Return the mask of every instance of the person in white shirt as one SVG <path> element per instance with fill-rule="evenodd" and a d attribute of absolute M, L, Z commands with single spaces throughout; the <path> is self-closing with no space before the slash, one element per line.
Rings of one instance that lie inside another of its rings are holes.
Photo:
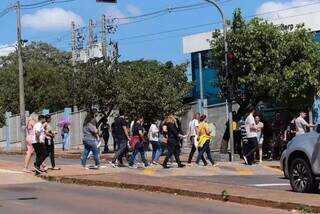
<path fill-rule="evenodd" d="M 159 160 L 162 153 L 162 150 L 161 145 L 159 139 L 159 129 L 158 127 L 154 121 L 153 120 L 149 129 L 148 136 L 150 144 L 151 143 L 153 151 L 152 152 L 152 164 L 157 165 L 159 164 Z"/>
<path fill-rule="evenodd" d="M 40 115 L 38 118 L 38 122 L 34 125 L 33 130 L 34 134 L 34 138 L 32 144 L 36 154 L 36 159 L 34 165 L 37 174 L 44 172 L 41 170 L 41 166 L 44 161 L 46 158 L 47 154 L 45 144 L 45 139 L 46 135 L 45 134 L 45 130 L 44 125 L 46 121 L 44 115 Z"/>
<path fill-rule="evenodd" d="M 244 153 L 243 158 L 246 164 L 251 166 L 254 160 L 254 153 L 256 150 L 258 144 L 258 140 L 257 138 L 258 136 L 257 131 L 258 133 L 258 128 L 255 122 L 254 116 L 255 112 L 255 108 L 254 107 L 250 107 L 249 111 L 249 115 L 247 117 L 245 121 L 245 126 L 247 137 L 247 141 L 245 145 L 244 146 Z"/>
<path fill-rule="evenodd" d="M 194 154 L 198 147 L 198 130 L 199 124 L 200 114 L 201 113 L 198 112 L 194 113 L 193 118 L 189 123 L 188 134 L 186 135 L 190 137 L 191 149 L 188 160 L 188 164 L 190 165 L 192 161 Z M 207 160 L 206 162 L 205 158 L 202 158 L 203 163 L 206 165 L 207 165 Z"/>
<path fill-rule="evenodd" d="M 309 124 L 308 121 L 307 123 L 305 119 L 306 117 L 306 113 L 304 112 L 300 112 L 300 116 L 295 120 L 296 130 L 296 136 L 304 134 L 307 132 L 307 127 L 310 128 L 312 128 L 316 126 L 312 124 Z"/>

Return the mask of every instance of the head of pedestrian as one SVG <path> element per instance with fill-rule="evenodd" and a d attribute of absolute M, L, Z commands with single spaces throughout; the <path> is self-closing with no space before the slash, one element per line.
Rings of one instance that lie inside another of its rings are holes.
<path fill-rule="evenodd" d="M 255 114 L 255 111 L 256 113 L 255 107 L 251 106 L 250 108 L 249 106 L 249 110 L 248 113 L 251 114 Z"/>
<path fill-rule="evenodd" d="M 36 113 L 32 113 L 29 118 L 29 121 L 34 121 L 36 123 L 38 120 L 38 115 Z"/>
<path fill-rule="evenodd" d="M 144 117 L 142 116 L 138 116 L 137 121 L 138 122 L 141 124 L 143 124 L 144 120 Z"/>
<path fill-rule="evenodd" d="M 258 116 L 255 116 L 255 121 L 257 125 L 260 121 L 260 116 L 256 115 Z"/>
<path fill-rule="evenodd" d="M 207 122 L 207 116 L 203 114 L 203 115 L 200 116 L 200 122 Z"/>
<path fill-rule="evenodd" d="M 124 117 L 125 113 L 124 113 L 123 109 L 119 109 L 119 115 L 120 117 Z"/>
<path fill-rule="evenodd" d="M 51 116 L 47 114 L 48 115 L 45 115 L 46 122 L 49 123 L 51 122 Z"/>
<path fill-rule="evenodd" d="M 306 118 L 306 112 L 302 111 L 301 110 L 300 115 L 302 118 Z"/>
<path fill-rule="evenodd" d="M 200 118 L 200 113 L 199 112 L 195 112 L 193 116 L 193 119 L 199 120 Z"/>
<path fill-rule="evenodd" d="M 46 121 L 46 119 L 44 115 L 39 115 L 38 117 L 38 121 L 41 123 L 45 123 Z"/>

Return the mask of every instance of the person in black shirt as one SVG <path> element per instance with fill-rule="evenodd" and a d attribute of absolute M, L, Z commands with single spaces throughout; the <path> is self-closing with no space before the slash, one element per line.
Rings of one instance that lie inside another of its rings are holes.
<path fill-rule="evenodd" d="M 104 116 L 98 123 L 98 129 L 99 127 L 105 144 L 104 145 L 104 149 L 103 153 L 109 153 L 108 143 L 109 139 L 109 135 L 110 127 L 108 123 L 108 120 L 106 116 Z"/>
<path fill-rule="evenodd" d="M 115 153 L 118 149 L 118 145 L 119 147 L 118 142 L 116 138 L 115 129 L 116 129 L 115 127 L 115 123 L 114 121 L 111 125 L 111 132 L 113 139 L 113 150 Z M 116 118 L 115 119 L 116 121 Z"/>
<path fill-rule="evenodd" d="M 115 120 L 114 129 L 115 138 L 118 143 L 119 147 L 117 152 L 115 154 L 110 164 L 114 167 L 116 166 L 116 160 L 118 160 L 119 165 L 117 166 L 121 166 L 124 164 L 123 163 L 122 159 L 125 154 L 127 148 L 127 144 L 130 138 L 129 139 L 128 129 L 128 125 L 126 121 L 124 116 L 124 112 L 120 110 L 119 113 L 119 118 L 118 116 Z"/>
<path fill-rule="evenodd" d="M 142 161 L 144 162 L 145 167 L 147 167 L 149 165 L 146 159 L 145 154 L 144 147 L 144 143 L 143 122 L 143 117 L 140 117 L 134 124 L 132 129 L 132 133 L 131 146 L 134 148 L 133 153 L 129 161 L 129 167 L 133 167 L 137 154 L 140 153 Z"/>
<path fill-rule="evenodd" d="M 185 167 L 185 165 L 181 163 L 179 155 L 180 151 L 180 139 L 183 137 L 180 133 L 179 135 L 178 129 L 176 125 L 176 120 L 174 116 L 170 116 L 166 118 L 163 129 L 165 129 L 163 131 L 167 133 L 167 144 L 168 152 L 162 165 L 165 169 L 169 168 L 167 165 L 169 159 L 173 154 L 175 158 L 179 168 Z"/>

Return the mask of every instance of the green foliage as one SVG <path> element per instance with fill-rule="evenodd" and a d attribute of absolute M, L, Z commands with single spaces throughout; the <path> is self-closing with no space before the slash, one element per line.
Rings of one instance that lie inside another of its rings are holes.
<path fill-rule="evenodd" d="M 314 94 L 319 93 L 320 87 L 319 77 L 320 51 L 320 45 L 315 41 L 314 34 L 302 26 L 304 25 L 298 25 L 293 28 L 286 28 L 283 26 L 278 26 L 258 18 L 246 22 L 242 17 L 239 9 L 234 12 L 234 17 L 231 28 L 228 32 L 228 38 L 229 50 L 236 54 L 236 59 L 230 63 L 229 69 L 233 72 L 232 81 L 233 88 L 237 93 L 235 98 L 240 105 L 256 104 L 260 101 L 272 100 L 276 102 L 284 103 L 294 108 L 310 107 L 312 103 Z M 220 76 L 220 86 L 224 87 L 226 83 L 223 64 L 224 60 L 223 38 L 220 32 L 214 32 L 212 42 L 211 40 L 212 52 L 211 56 L 213 67 L 219 70 Z"/>
<path fill-rule="evenodd" d="M 173 65 L 170 61 L 164 64 L 156 61 L 152 61 L 138 60 L 140 61 L 126 62 L 122 63 L 118 77 L 117 89 L 118 93 L 117 101 L 120 108 L 125 110 L 128 115 L 133 118 L 140 115 L 144 116 L 147 119 L 162 119 L 165 115 L 173 112 L 180 113 L 184 110 L 183 103 L 183 99 L 191 89 L 191 84 L 187 82 L 186 69 L 186 64 L 178 65 Z"/>
<path fill-rule="evenodd" d="M 59 110 L 68 105 L 69 103 L 69 91 L 67 87 L 69 79 L 68 75 L 70 72 L 70 54 L 61 51 L 45 43 L 33 43 L 23 48 L 24 69 L 26 109 L 32 112 L 34 111 L 38 111 L 44 108 L 49 108 L 53 111 Z M 0 61 L 1 66 L 0 71 L 0 80 L 2 84 L 0 86 L 0 97 L 1 115 L 5 111 L 9 111 L 14 114 L 18 113 L 19 107 L 18 70 L 16 53 L 12 53 L 7 57 L 3 57 Z"/>

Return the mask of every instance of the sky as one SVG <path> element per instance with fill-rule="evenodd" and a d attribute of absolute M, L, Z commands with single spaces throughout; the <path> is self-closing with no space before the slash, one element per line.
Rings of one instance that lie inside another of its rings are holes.
<path fill-rule="evenodd" d="M 84 26 L 88 25 L 89 18 L 100 22 L 102 13 L 111 18 L 117 18 L 118 27 L 116 33 L 110 36 L 114 41 L 118 41 L 121 58 L 121 60 L 148 59 L 153 59 L 163 61 L 172 61 L 175 63 L 182 63 L 186 62 L 190 59 L 189 55 L 183 54 L 182 37 L 202 32 L 206 32 L 221 28 L 220 17 L 217 9 L 209 5 L 202 5 L 177 11 L 165 12 L 159 15 L 136 19 L 134 18 L 126 19 L 126 17 L 134 17 L 160 10 L 176 7 L 201 3 L 206 2 L 203 0 L 118 0 L 118 4 L 104 4 L 98 3 L 94 0 L 76 0 L 69 2 L 49 5 L 42 8 L 26 9 L 22 10 L 22 36 L 29 41 L 42 41 L 50 43 L 54 46 L 67 51 L 71 49 L 70 44 L 70 36 L 71 21 L 75 21 L 80 26 Z M 320 19 L 320 1 L 314 0 L 220 0 L 219 3 L 223 9 L 227 18 L 230 18 L 235 8 L 241 8 L 242 12 L 245 17 L 251 17 L 257 15 L 278 22 L 284 22 L 290 18 L 289 22 L 297 23 L 304 20 L 309 28 L 316 28 Z M 8 46 L 13 45 L 16 40 L 16 16 L 15 11 L 12 11 L 0 18 L 0 56 L 8 54 L 13 48 Z M 15 0 L 0 0 L 0 17 L 1 11 L 14 4 Z M 41 2 L 44 0 L 21 0 L 21 4 L 31 4 Z M 278 12 L 267 13 L 271 11 L 276 11 Z"/>

